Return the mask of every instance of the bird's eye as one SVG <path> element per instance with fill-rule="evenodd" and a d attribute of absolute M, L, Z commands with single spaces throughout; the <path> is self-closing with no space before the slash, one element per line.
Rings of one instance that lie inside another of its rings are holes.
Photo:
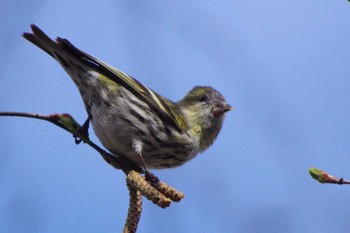
<path fill-rule="evenodd" d="M 201 102 L 205 102 L 208 101 L 208 96 L 204 95 L 200 96 L 198 100 Z"/>

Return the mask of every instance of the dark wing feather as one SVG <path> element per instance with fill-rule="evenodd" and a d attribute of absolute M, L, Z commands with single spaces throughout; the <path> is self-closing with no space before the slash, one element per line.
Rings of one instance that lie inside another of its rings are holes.
<path fill-rule="evenodd" d="M 110 66 L 90 55 L 78 49 L 66 39 L 58 38 L 57 37 L 56 42 L 52 40 L 39 28 L 35 25 L 31 25 L 33 33 L 23 33 L 23 37 L 25 38 L 37 46 L 56 59 L 54 52 L 61 50 L 79 60 L 91 68 L 119 85 L 123 86 L 140 99 L 147 103 L 159 117 L 165 125 L 170 125 L 180 132 L 185 132 L 188 126 L 179 108 L 176 104 L 165 98 L 160 96 L 130 76 Z"/>

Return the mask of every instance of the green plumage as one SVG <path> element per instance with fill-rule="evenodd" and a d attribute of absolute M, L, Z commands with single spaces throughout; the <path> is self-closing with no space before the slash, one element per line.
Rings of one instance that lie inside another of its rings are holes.
<path fill-rule="evenodd" d="M 139 165 L 144 165 L 141 156 L 146 164 L 147 168 L 165 168 L 178 166 L 193 158 L 197 154 L 205 150 L 213 143 L 221 128 L 225 112 L 232 109 L 225 101 L 224 97 L 217 91 L 210 87 L 195 87 L 181 100 L 175 103 L 161 96 L 145 86 L 132 77 L 80 50 L 74 46 L 66 39 L 58 38 L 54 42 L 44 32 L 35 25 L 31 25 L 32 33 L 23 33 L 24 37 L 57 60 L 70 76 L 76 85 L 82 97 L 88 114 L 97 136 L 105 147 L 115 155 L 127 157 Z"/>

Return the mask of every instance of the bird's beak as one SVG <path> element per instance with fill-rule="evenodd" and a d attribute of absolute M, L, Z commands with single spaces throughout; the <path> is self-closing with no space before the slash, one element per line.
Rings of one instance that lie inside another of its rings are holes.
<path fill-rule="evenodd" d="M 224 112 L 230 111 L 234 109 L 231 105 L 226 103 L 224 108 Z"/>
<path fill-rule="evenodd" d="M 221 104 L 215 107 L 214 107 L 212 111 L 214 116 L 220 116 L 227 112 L 228 111 L 233 110 L 233 107 L 230 105 L 226 103 L 222 104 Z"/>

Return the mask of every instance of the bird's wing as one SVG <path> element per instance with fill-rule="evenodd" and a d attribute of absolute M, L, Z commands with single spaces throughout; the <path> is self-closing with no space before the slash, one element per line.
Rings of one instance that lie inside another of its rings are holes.
<path fill-rule="evenodd" d="M 177 105 L 171 101 L 165 98 L 160 96 L 156 93 L 139 82 L 135 79 L 113 67 L 110 66 L 90 55 L 78 49 L 66 39 L 58 38 L 57 37 L 56 42 L 52 40 L 39 28 L 33 24 L 31 26 L 33 33 L 23 33 L 23 37 L 31 42 L 46 52 L 58 61 L 59 57 L 56 51 L 63 51 L 71 56 L 78 61 L 89 67 L 117 84 L 124 87 L 137 97 L 149 105 L 162 121 L 166 125 L 170 125 L 178 131 L 181 132 L 185 132 L 188 126 L 184 117 Z"/>

